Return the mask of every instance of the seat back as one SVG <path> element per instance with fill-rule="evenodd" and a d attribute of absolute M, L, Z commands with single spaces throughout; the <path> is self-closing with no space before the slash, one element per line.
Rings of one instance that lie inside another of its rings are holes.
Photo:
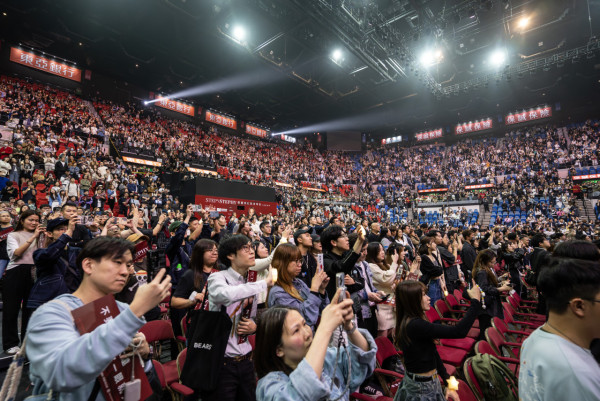
<path fill-rule="evenodd" d="M 166 387 L 166 383 L 164 369 L 161 363 L 155 360 L 152 360 L 152 363 L 155 369 L 157 377 L 161 385 L 162 390 Z"/>
<path fill-rule="evenodd" d="M 445 299 L 447 304 L 448 305 L 450 309 L 457 309 L 460 305 L 458 301 L 454 295 L 453 294 L 449 294 Z"/>
<path fill-rule="evenodd" d="M 506 341 L 502 335 L 497 329 L 493 327 L 489 327 L 485 332 L 485 336 L 487 341 L 491 346 L 494 350 L 496 355 L 503 355 L 502 351 L 502 347 L 504 346 Z"/>
<path fill-rule="evenodd" d="M 505 319 L 505 322 L 508 324 L 513 324 L 514 322 L 514 318 L 512 312 L 509 308 L 508 304 L 506 302 L 502 302 Z"/>
<path fill-rule="evenodd" d="M 184 348 L 178 355 L 176 360 L 178 376 L 180 378 L 183 367 L 184 366 L 187 354 L 187 348 Z"/>
<path fill-rule="evenodd" d="M 182 318 L 180 323 L 183 336 L 187 338 L 188 319 L 187 312 L 186 315 Z"/>
<path fill-rule="evenodd" d="M 469 305 L 469 301 L 463 297 L 462 293 L 459 289 L 455 289 L 453 292 L 453 294 L 457 301 L 461 304 L 465 305 Z"/>
<path fill-rule="evenodd" d="M 506 323 L 501 319 L 497 317 L 494 317 L 492 321 L 492 326 L 495 328 L 500 332 L 503 337 L 505 337 L 509 329 Z"/>
<path fill-rule="evenodd" d="M 435 308 L 431 308 L 425 312 L 427 318 L 431 323 L 435 323 L 435 322 L 440 320 L 440 316 L 436 310 Z"/>
<path fill-rule="evenodd" d="M 398 355 L 399 353 L 389 338 L 382 336 L 378 336 L 375 340 L 377 347 L 377 351 L 376 356 L 377 364 L 381 367 L 383 363 L 387 358 L 391 356 Z"/>
<path fill-rule="evenodd" d="M 481 390 L 481 387 L 477 379 L 473 370 L 472 363 L 472 356 L 465 361 L 463 368 L 463 372 L 468 384 L 477 400 L 479 401 L 483 401 L 483 394 Z"/>
<path fill-rule="evenodd" d="M 154 321 L 150 321 L 140 328 L 140 332 L 144 334 L 148 343 L 152 343 L 158 341 L 170 339 L 174 339 L 174 334 L 171 322 L 170 320 L 156 320 Z"/>
<path fill-rule="evenodd" d="M 441 300 L 436 301 L 434 305 L 436 310 L 441 317 L 449 317 L 450 311 L 444 300 L 440 299 Z"/>
<path fill-rule="evenodd" d="M 488 354 L 496 356 L 498 356 L 498 354 L 488 342 L 484 340 L 482 340 L 477 342 L 475 346 L 475 350 L 476 354 Z"/>

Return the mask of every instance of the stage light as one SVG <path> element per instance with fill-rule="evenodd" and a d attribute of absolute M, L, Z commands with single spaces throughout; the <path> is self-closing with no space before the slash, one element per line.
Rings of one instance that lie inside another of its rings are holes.
<path fill-rule="evenodd" d="M 428 50 L 423 53 L 420 58 L 420 61 L 423 66 L 428 67 L 435 64 L 440 62 L 443 58 L 443 53 L 442 51 L 438 49 L 439 50 Z"/>
<path fill-rule="evenodd" d="M 518 23 L 518 27 L 522 29 L 526 28 L 529 23 L 529 19 L 528 17 L 524 17 L 520 19 Z"/>
<path fill-rule="evenodd" d="M 144 101 L 144 105 L 148 105 L 149 103 L 149 101 Z"/>
<path fill-rule="evenodd" d="M 233 38 L 241 42 L 246 38 L 246 33 L 245 29 L 241 26 L 235 26 L 232 31 Z"/>
<path fill-rule="evenodd" d="M 490 62 L 494 65 L 496 66 L 500 66 L 504 63 L 506 59 L 506 55 L 504 51 L 500 50 L 495 50 L 492 54 L 490 58 Z"/>
<path fill-rule="evenodd" d="M 343 54 L 341 50 L 339 49 L 335 49 L 332 53 L 331 57 L 333 61 L 338 62 L 342 60 Z"/>

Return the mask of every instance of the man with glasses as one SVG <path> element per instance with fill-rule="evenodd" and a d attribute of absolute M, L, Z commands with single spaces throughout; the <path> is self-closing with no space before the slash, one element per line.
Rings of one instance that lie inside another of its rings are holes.
<path fill-rule="evenodd" d="M 272 233 L 272 226 L 269 220 L 266 219 L 261 222 L 259 227 L 261 232 L 260 240 L 267 249 L 270 254 L 274 249 L 276 245 L 275 239 Z"/>
<path fill-rule="evenodd" d="M 554 258 L 549 265 L 541 270 L 538 280 L 538 289 L 545 294 L 549 316 L 547 322 L 535 331 L 524 341 L 520 354 L 519 395 L 520 400 L 600 400 L 600 366 L 591 353 L 590 346 L 593 340 L 600 337 L 600 263 L 591 261 L 560 258 Z"/>
<path fill-rule="evenodd" d="M 253 363 L 251 359 L 252 349 L 247 336 L 255 333 L 256 325 L 252 318 L 256 316 L 257 305 L 255 297 L 274 285 L 270 267 L 266 279 L 255 282 L 247 282 L 248 269 L 255 264 L 255 255 L 249 238 L 242 234 L 238 234 L 224 240 L 219 245 L 219 259 L 228 269 L 210 275 L 208 281 L 208 291 L 209 307 L 211 311 L 218 311 L 224 306 L 233 323 L 233 331 L 230 335 L 226 349 L 224 362 L 219 377 L 219 382 L 215 391 L 210 394 L 202 394 L 202 400 L 232 401 L 237 400 L 255 400 L 255 379 Z M 250 307 L 249 318 L 243 317 L 243 311 Z"/>
<path fill-rule="evenodd" d="M 330 279 L 327 288 L 327 294 L 331 300 L 336 290 L 335 277 L 337 273 L 342 273 L 349 274 L 360 257 L 362 248 L 366 235 L 363 229 L 358 229 L 358 238 L 351 251 L 347 234 L 345 232 L 342 227 L 336 225 L 332 225 L 325 230 L 321 236 L 321 242 L 324 252 L 324 269 Z"/>

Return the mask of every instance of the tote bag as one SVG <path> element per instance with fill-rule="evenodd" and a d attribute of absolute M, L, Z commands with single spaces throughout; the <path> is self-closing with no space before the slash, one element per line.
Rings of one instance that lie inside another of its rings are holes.
<path fill-rule="evenodd" d="M 188 342 L 186 359 L 181 374 L 181 380 L 183 384 L 197 391 L 204 392 L 209 392 L 216 389 L 229 337 L 232 327 L 232 322 L 223 305 L 219 312 L 205 310 L 204 306 L 208 299 L 208 290 L 201 307 L 190 312 L 187 335 Z"/>

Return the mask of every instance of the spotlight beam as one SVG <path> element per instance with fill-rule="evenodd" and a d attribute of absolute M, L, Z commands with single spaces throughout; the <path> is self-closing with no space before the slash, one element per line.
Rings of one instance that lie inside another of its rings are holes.
<path fill-rule="evenodd" d="M 400 123 L 404 118 L 391 110 L 384 110 L 378 112 L 337 119 L 330 121 L 326 121 L 271 134 L 271 136 L 304 134 L 309 133 L 326 131 L 368 129 L 374 129 L 392 124 Z"/>
<path fill-rule="evenodd" d="M 164 96 L 161 99 L 172 99 L 196 96 L 200 96 L 209 94 L 241 89 L 256 86 L 270 84 L 284 79 L 286 75 L 280 74 L 275 74 L 270 70 L 257 70 L 255 71 L 221 79 L 203 84 L 198 86 Z M 159 98 L 145 101 L 145 104 L 150 104 L 160 100 Z"/>

